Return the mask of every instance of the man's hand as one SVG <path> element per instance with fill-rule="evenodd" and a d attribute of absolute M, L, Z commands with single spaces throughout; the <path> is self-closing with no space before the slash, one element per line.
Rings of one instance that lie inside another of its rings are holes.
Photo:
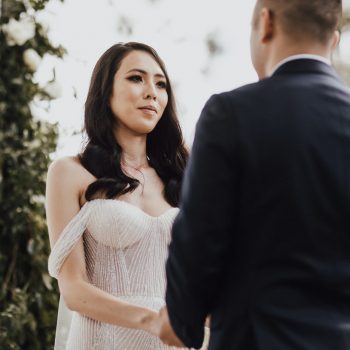
<path fill-rule="evenodd" d="M 182 347 L 186 347 L 176 335 L 171 326 L 168 314 L 167 309 L 168 308 L 164 307 L 160 310 L 159 315 L 159 322 L 160 320 L 159 328 L 159 333 L 158 335 L 161 341 L 165 344 L 171 346 Z"/>

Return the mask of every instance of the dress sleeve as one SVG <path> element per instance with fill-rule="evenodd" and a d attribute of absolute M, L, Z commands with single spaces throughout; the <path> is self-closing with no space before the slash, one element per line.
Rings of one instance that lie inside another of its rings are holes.
<path fill-rule="evenodd" d="M 57 279 L 61 268 L 65 260 L 71 252 L 78 241 L 85 231 L 88 224 L 89 215 L 90 211 L 90 202 L 87 202 L 81 209 L 71 220 L 65 227 L 61 233 L 58 239 L 53 247 L 50 255 L 48 261 L 48 266 L 49 274 L 53 277 Z"/>

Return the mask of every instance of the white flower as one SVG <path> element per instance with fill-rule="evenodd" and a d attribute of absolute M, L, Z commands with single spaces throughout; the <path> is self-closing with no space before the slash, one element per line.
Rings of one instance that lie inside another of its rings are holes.
<path fill-rule="evenodd" d="M 31 18 L 27 17 L 23 17 L 18 21 L 12 18 L 10 19 L 8 23 L 3 25 L 2 29 L 6 35 L 6 39 L 9 46 L 19 45 L 23 45 L 26 41 L 32 39 L 35 35 L 35 23 Z"/>
<path fill-rule="evenodd" d="M 55 80 L 56 81 L 49 82 L 44 88 L 44 90 L 52 99 L 56 99 L 61 97 L 62 95 L 62 86 Z"/>
<path fill-rule="evenodd" d="M 32 203 L 43 204 L 45 203 L 45 196 L 43 195 L 34 195 L 31 197 L 31 201 Z"/>
<path fill-rule="evenodd" d="M 42 59 L 40 55 L 33 49 L 29 48 L 31 49 L 26 49 L 23 54 L 23 60 L 24 62 L 28 67 L 31 71 L 36 71 L 38 68 L 40 64 Z"/>
<path fill-rule="evenodd" d="M 45 34 L 47 34 L 50 29 L 50 22 L 52 19 L 52 15 L 51 15 L 45 10 L 40 10 L 35 13 L 35 19 L 36 23 L 40 24 L 42 28 L 42 32 Z"/>
<path fill-rule="evenodd" d="M 37 139 L 35 139 L 32 141 L 27 143 L 26 146 L 32 149 L 39 148 L 41 146 L 41 142 Z"/>
<path fill-rule="evenodd" d="M 43 18 L 41 19 L 39 19 L 41 20 L 36 22 L 40 24 L 42 28 L 42 32 L 45 34 L 47 34 L 49 32 L 50 28 L 50 24 L 48 20 Z"/>
<path fill-rule="evenodd" d="M 43 116 L 44 114 L 45 116 L 45 113 L 43 109 L 38 107 L 37 102 L 36 104 L 35 100 L 32 100 L 29 104 L 30 111 L 32 116 L 32 122 L 36 124 L 39 120 L 41 123 Z"/>

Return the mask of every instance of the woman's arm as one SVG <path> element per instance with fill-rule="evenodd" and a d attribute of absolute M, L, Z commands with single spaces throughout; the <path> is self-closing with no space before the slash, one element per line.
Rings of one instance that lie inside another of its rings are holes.
<path fill-rule="evenodd" d="M 126 303 L 94 286 L 88 282 L 86 271 L 83 243 L 82 239 L 80 239 L 62 266 L 58 279 L 60 291 L 68 308 L 96 320 L 121 326 L 130 328 L 147 330 L 152 333 L 155 326 L 155 322 L 158 314 L 152 310 Z M 73 158 L 64 158 L 52 163 L 49 169 L 47 178 L 46 199 L 46 213 L 51 247 L 53 247 L 63 229 L 67 224 L 80 210 L 79 198 L 83 190 L 82 185 L 84 177 L 84 170 Z"/>

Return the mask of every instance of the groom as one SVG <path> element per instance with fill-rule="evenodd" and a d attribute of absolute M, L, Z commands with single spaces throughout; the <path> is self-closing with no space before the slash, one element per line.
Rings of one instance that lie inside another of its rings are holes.
<path fill-rule="evenodd" d="M 161 311 L 162 320 L 161 338 L 165 343 L 197 348 L 202 344 L 205 318 L 211 314 L 211 336 L 209 349 L 222 350 L 350 350 L 350 92 L 339 79 L 330 65 L 330 56 L 338 40 L 336 29 L 341 16 L 341 0 L 258 0 L 253 15 L 251 40 L 252 60 L 260 79 L 258 83 L 211 97 L 204 108 L 197 127 L 190 163 L 185 177 L 181 209 L 173 228 L 173 236 L 166 269 L 168 282 L 166 297 L 167 308 Z"/>

